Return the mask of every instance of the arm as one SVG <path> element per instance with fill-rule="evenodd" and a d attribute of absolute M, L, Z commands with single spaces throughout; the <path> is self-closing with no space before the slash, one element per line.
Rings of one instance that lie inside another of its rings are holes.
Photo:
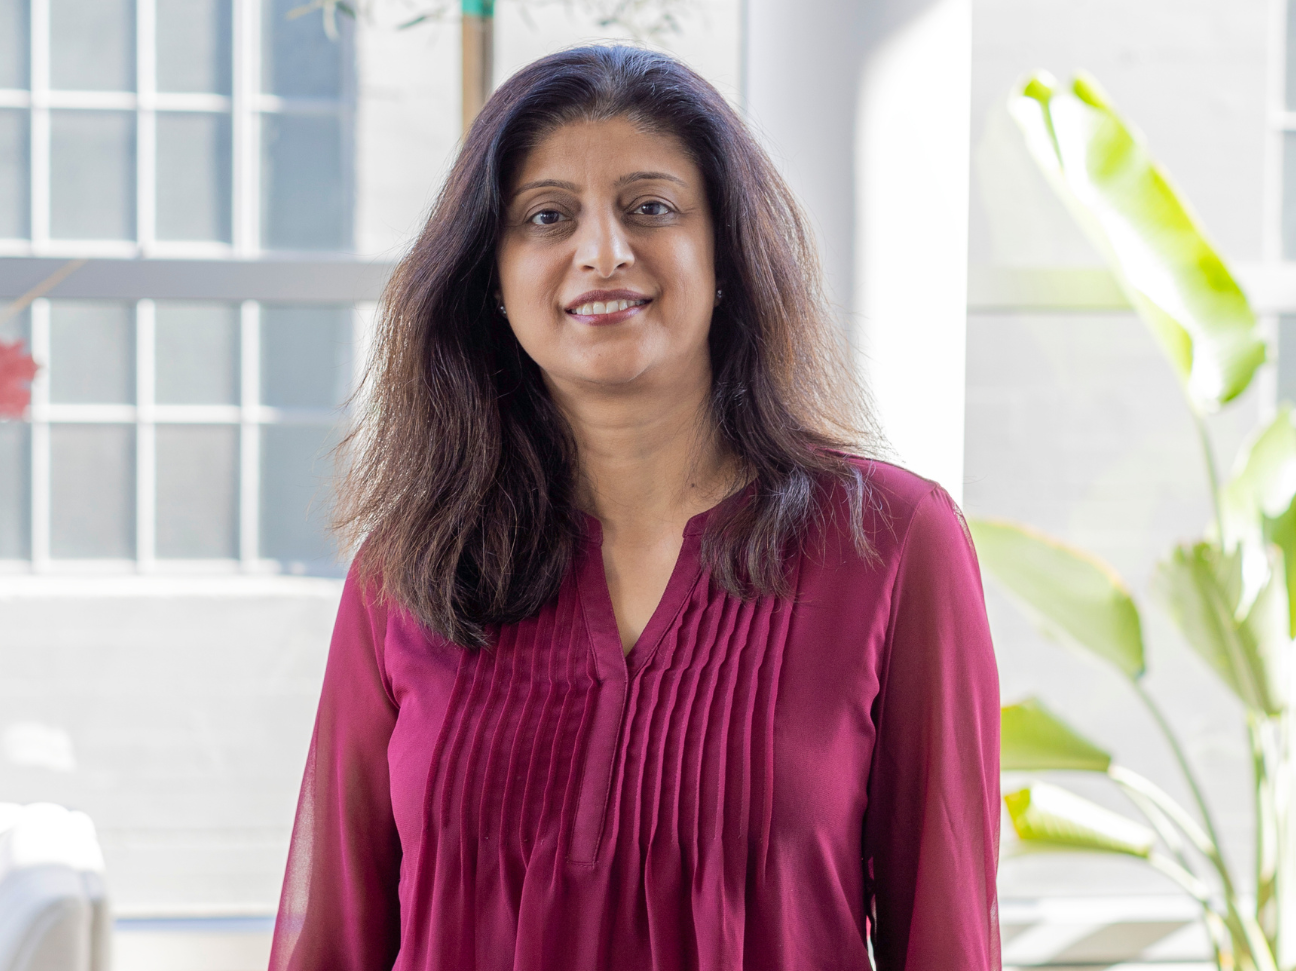
<path fill-rule="evenodd" d="M 996 971 L 1000 967 L 996 883 L 999 825 L 999 704 L 997 672 L 975 554 L 959 512 L 944 490 L 933 489 L 917 506 L 905 538 L 892 596 L 889 641 L 874 719 L 877 730 L 864 831 L 864 865 L 878 971 Z"/>
<path fill-rule="evenodd" d="M 387 748 L 397 714 L 380 667 L 386 612 L 369 606 L 354 573 L 347 580 L 332 639 L 315 727 L 299 800 L 270 961 L 270 971 L 374 971 L 392 966 L 399 946 L 398 884 L 401 852 L 390 800 Z"/>

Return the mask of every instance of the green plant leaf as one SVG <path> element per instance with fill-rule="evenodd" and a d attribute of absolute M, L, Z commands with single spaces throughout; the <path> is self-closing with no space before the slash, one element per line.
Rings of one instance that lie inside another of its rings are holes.
<path fill-rule="evenodd" d="M 1005 795 L 1004 799 L 1016 834 L 1023 841 L 1058 849 L 1081 849 L 1125 854 L 1145 858 L 1149 856 L 1155 843 L 1155 835 L 1152 830 L 1120 814 L 1110 811 L 1063 788 L 1042 782 L 1036 782 L 1027 787 Z"/>
<path fill-rule="evenodd" d="M 1284 569 L 1288 636 L 1296 636 L 1296 416 L 1290 404 L 1283 402 L 1272 422 L 1252 436 L 1241 448 L 1234 473 L 1220 494 L 1226 549 L 1242 548 L 1245 604 L 1269 578 L 1268 545 L 1275 544 L 1281 553 Z"/>
<path fill-rule="evenodd" d="M 1223 491 L 1223 497 L 1233 513 L 1257 517 L 1278 517 L 1290 507 L 1296 495 L 1296 420 L 1290 404 L 1285 402 L 1280 405 L 1273 421 L 1249 438 L 1240 449 L 1235 471 Z"/>
<path fill-rule="evenodd" d="M 1288 637 L 1296 637 L 1296 500 L 1292 505 L 1276 518 L 1265 520 L 1265 538 L 1279 549 L 1283 561 L 1288 614 Z"/>
<path fill-rule="evenodd" d="M 1131 679 L 1139 677 L 1145 668 L 1140 616 L 1127 587 L 1113 570 L 1099 559 L 1021 524 L 997 520 L 974 519 L 969 522 L 980 562 L 1027 610 L 1048 634 L 1094 653 L 1116 666 Z"/>
<path fill-rule="evenodd" d="M 1184 384 L 1189 400 L 1199 412 L 1210 412 L 1243 393 L 1265 357 L 1265 346 L 1246 297 L 1189 208 L 1145 148 L 1140 136 L 1118 115 L 1095 80 L 1081 72 L 1066 90 L 1044 71 L 1026 80 L 1009 100 L 1009 110 L 1024 133 L 1029 150 L 1114 271 L 1125 292 L 1155 336 Z"/>
<path fill-rule="evenodd" d="M 1238 616 L 1242 592 L 1242 552 L 1225 553 L 1212 543 L 1177 546 L 1169 558 L 1158 564 L 1153 585 L 1189 645 L 1206 662 L 1245 705 L 1258 712 L 1274 715 L 1283 709 L 1273 669 L 1274 661 L 1286 640 L 1286 614 L 1276 596 L 1286 593 L 1281 560 L 1274 556 L 1271 576 L 1244 616 Z"/>
<path fill-rule="evenodd" d="M 1001 711 L 1001 768 L 1005 770 L 1075 770 L 1107 772 L 1112 760 L 1110 755 L 1083 737 L 1049 711 L 1034 697 L 1017 704 L 1003 707 Z"/>

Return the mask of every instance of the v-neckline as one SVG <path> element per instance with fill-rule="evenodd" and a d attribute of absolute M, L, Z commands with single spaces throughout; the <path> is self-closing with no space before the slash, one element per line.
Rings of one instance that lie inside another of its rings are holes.
<path fill-rule="evenodd" d="M 602 554 L 602 523 L 595 517 L 585 512 L 586 527 L 580 567 L 577 576 L 579 592 L 600 681 L 628 679 L 638 673 L 653 655 L 667 630 L 695 586 L 701 570 L 700 553 L 701 537 L 709 517 L 722 502 L 690 518 L 685 525 L 682 544 L 664 591 L 643 629 L 629 651 L 624 650 L 606 576 Z"/>

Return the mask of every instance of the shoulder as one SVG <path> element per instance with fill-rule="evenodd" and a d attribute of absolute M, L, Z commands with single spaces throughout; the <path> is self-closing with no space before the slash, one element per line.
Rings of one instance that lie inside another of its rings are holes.
<path fill-rule="evenodd" d="M 434 655 L 457 662 L 462 649 L 425 625 L 386 588 L 381 572 L 367 566 L 359 553 L 349 567 L 339 607 L 334 634 L 335 643 L 341 638 L 345 650 L 362 650 L 370 655 L 385 678 L 390 677 L 393 665 L 398 666 L 404 656 Z"/>
<path fill-rule="evenodd" d="M 386 627 L 387 607 L 382 591 L 382 575 L 366 568 L 362 549 L 354 558 L 348 567 L 339 608 L 339 621 L 344 617 L 354 623 L 361 623 L 372 629 L 380 629 L 380 625 Z"/>
<path fill-rule="evenodd" d="M 828 532 L 840 540 L 849 536 L 853 521 L 858 521 L 869 546 L 870 559 L 893 565 L 913 547 L 970 547 L 971 541 L 962 513 L 948 492 L 937 483 L 889 462 L 853 455 L 842 455 L 858 475 L 861 488 L 860 502 L 856 505 L 846 487 L 837 481 L 828 486 L 826 499 Z"/>
<path fill-rule="evenodd" d="M 362 555 L 358 554 L 349 566 L 340 601 L 332 640 L 331 655 L 338 655 L 339 662 L 375 667 L 382 674 L 385 687 L 387 679 L 387 648 L 389 621 L 392 606 L 384 592 L 381 575 L 367 568 Z M 394 612 L 398 618 L 401 611 L 397 607 Z"/>

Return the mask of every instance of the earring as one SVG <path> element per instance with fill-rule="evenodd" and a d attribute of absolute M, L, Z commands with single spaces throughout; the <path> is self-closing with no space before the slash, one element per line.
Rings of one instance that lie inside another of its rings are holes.
<path fill-rule="evenodd" d="M 721 302 L 723 298 L 723 291 L 721 288 L 717 288 L 715 292 L 715 298 L 717 304 Z"/>
<path fill-rule="evenodd" d="M 498 310 L 502 316 L 507 317 L 507 311 L 504 304 L 501 301 L 498 305 Z"/>

